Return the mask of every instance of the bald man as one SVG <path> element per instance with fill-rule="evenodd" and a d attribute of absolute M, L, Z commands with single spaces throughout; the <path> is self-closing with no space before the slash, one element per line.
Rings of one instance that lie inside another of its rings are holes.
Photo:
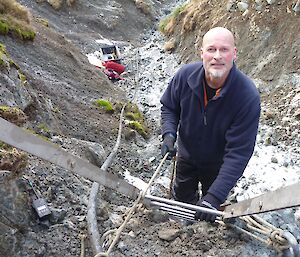
<path fill-rule="evenodd" d="M 163 156 L 168 152 L 170 159 L 177 154 L 176 174 L 172 193 L 175 200 L 193 204 L 212 209 L 219 209 L 221 204 L 225 201 L 229 193 L 243 173 L 249 160 L 253 153 L 258 127 L 260 112 L 260 99 L 259 94 L 253 82 L 235 66 L 235 61 L 237 53 L 233 35 L 227 28 L 217 27 L 208 31 L 204 36 L 200 53 L 202 61 L 184 65 L 175 75 L 170 82 L 161 99 L 161 112 L 163 141 L 161 151 Z M 211 214 L 197 212 L 194 218 L 211 222 L 215 221 L 216 216 Z M 178 153 L 174 145 L 177 139 Z M 201 187 L 201 192 L 198 191 L 200 181 Z"/>

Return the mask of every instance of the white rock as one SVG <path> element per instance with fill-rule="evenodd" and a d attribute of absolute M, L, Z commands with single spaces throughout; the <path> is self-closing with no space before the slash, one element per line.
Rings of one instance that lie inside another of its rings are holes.
<path fill-rule="evenodd" d="M 242 12 L 245 12 L 248 8 L 249 5 L 248 4 L 243 2 L 241 2 L 237 3 L 237 5 L 238 9 Z"/>
<path fill-rule="evenodd" d="M 294 7 L 293 8 L 294 11 L 296 12 L 300 12 L 300 0 L 298 0 Z"/>

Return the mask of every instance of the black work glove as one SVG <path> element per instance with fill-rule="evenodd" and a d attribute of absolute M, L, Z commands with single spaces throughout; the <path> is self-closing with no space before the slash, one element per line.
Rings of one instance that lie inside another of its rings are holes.
<path fill-rule="evenodd" d="M 176 138 L 175 138 L 173 134 L 169 133 L 166 133 L 163 138 L 163 142 L 161 148 L 161 153 L 163 157 L 169 152 L 169 154 L 167 158 L 169 160 L 176 155 L 177 150 L 174 146 Z"/>
<path fill-rule="evenodd" d="M 221 202 L 213 195 L 209 193 L 202 198 L 200 199 L 199 200 L 196 205 L 214 210 L 219 210 Z M 212 214 L 199 211 L 197 211 L 195 215 L 195 219 L 198 220 L 212 222 L 214 222 L 217 216 L 216 214 Z"/>

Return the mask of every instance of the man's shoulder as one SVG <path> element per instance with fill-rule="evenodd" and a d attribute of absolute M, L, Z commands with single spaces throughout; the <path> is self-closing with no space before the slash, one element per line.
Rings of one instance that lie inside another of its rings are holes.
<path fill-rule="evenodd" d="M 179 72 L 186 73 L 190 73 L 198 69 L 200 70 L 201 69 L 203 65 L 202 62 L 198 61 L 197 62 L 187 63 L 189 64 L 184 64 L 179 70 Z"/>
<path fill-rule="evenodd" d="M 203 66 L 202 62 L 198 62 L 200 61 L 196 62 L 185 64 L 178 70 L 173 78 L 174 83 L 175 82 L 178 82 L 179 85 L 182 86 L 186 85 L 187 87 L 187 83 L 192 77 L 193 82 L 197 81 L 201 75 L 202 74 L 201 71 L 203 67 Z"/>
<path fill-rule="evenodd" d="M 198 62 L 200 61 L 196 62 L 195 62 L 182 65 L 176 73 L 175 75 L 177 78 L 180 77 L 187 77 L 195 71 L 200 70 L 202 67 L 202 62 Z"/>
<path fill-rule="evenodd" d="M 242 89 L 241 87 L 239 88 L 240 90 L 243 89 L 249 93 L 249 91 L 254 95 L 260 96 L 257 88 L 254 82 L 250 77 L 240 70 L 238 69 L 236 69 L 236 77 L 239 83 L 237 84 L 243 84 L 243 85 Z"/>

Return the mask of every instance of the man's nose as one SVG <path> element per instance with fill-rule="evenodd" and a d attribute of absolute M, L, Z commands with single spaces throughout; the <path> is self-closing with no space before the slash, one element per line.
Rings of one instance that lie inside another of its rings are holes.
<path fill-rule="evenodd" d="M 214 57 L 213 55 L 214 59 L 218 59 L 221 58 L 221 54 L 219 50 L 216 50 L 214 53 Z"/>

